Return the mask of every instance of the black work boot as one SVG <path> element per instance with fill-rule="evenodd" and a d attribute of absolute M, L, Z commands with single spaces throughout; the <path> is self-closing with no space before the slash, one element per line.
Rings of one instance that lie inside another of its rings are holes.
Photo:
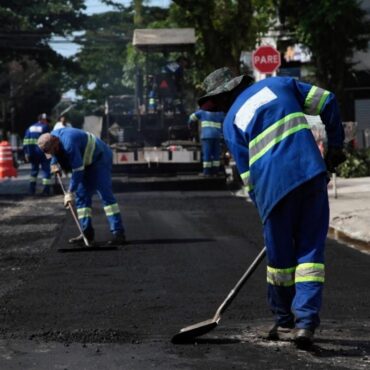
<path fill-rule="evenodd" d="M 293 325 L 282 326 L 276 323 L 268 330 L 266 337 L 266 339 L 271 340 L 279 340 L 286 341 L 293 340 L 293 333 L 294 325 L 292 324 Z"/>
<path fill-rule="evenodd" d="M 301 328 L 297 328 L 295 332 L 294 341 L 297 347 L 301 349 L 307 349 L 311 347 L 313 343 L 314 331 L 309 329 Z"/>
<path fill-rule="evenodd" d="M 48 186 L 47 188 L 45 187 L 41 193 L 41 196 L 50 196 L 51 194 L 50 189 Z"/>
<path fill-rule="evenodd" d="M 124 233 L 119 233 L 117 234 L 113 234 L 113 236 L 111 240 L 106 244 L 109 246 L 118 246 L 123 245 L 127 243 L 126 238 Z"/>
<path fill-rule="evenodd" d="M 76 237 L 69 239 L 69 244 L 77 245 L 81 246 L 85 246 L 85 244 L 82 233 Z M 92 246 L 94 243 L 94 231 L 85 231 L 84 233 L 86 238 L 88 241 L 90 246 Z"/>

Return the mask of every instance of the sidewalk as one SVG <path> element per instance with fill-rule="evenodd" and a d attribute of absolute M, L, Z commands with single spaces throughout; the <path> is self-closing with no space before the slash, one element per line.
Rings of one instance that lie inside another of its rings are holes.
<path fill-rule="evenodd" d="M 342 233 L 346 236 L 364 243 L 368 243 L 367 249 L 370 253 L 370 177 L 364 177 L 362 178 L 353 178 L 351 179 L 337 178 L 337 198 L 334 197 L 334 191 L 332 181 L 329 185 L 330 219 L 330 227 L 336 231 Z"/>
<path fill-rule="evenodd" d="M 353 178 L 349 179 L 341 178 L 337 178 L 336 184 L 337 190 L 337 196 L 336 198 L 333 186 L 333 181 L 330 182 L 328 188 L 330 208 L 330 226 L 329 237 L 345 243 L 370 255 L 370 177 L 364 177 L 362 178 Z M 236 196 L 245 197 L 250 201 L 248 197 L 245 195 L 244 190 L 240 190 L 234 193 Z"/>

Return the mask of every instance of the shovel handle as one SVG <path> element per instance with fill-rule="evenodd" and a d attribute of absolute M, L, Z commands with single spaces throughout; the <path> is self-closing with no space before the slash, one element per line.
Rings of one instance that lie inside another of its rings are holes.
<path fill-rule="evenodd" d="M 217 310 L 214 316 L 213 320 L 218 322 L 222 313 L 223 313 L 232 302 L 242 287 L 263 260 L 266 254 L 266 247 L 264 247 L 240 279 L 229 293 L 226 298 Z"/>
<path fill-rule="evenodd" d="M 84 242 L 87 247 L 90 247 L 90 244 L 83 231 L 78 220 L 77 216 L 71 203 L 70 202 L 68 207 L 77 226 L 83 238 Z M 57 171 L 56 176 L 57 178 L 62 190 L 64 195 L 66 194 L 66 192 L 63 184 L 61 178 L 60 174 Z"/>

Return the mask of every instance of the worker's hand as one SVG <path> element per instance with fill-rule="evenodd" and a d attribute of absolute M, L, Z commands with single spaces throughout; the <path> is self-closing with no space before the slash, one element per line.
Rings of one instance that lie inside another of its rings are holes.
<path fill-rule="evenodd" d="M 74 197 L 72 192 L 67 192 L 66 194 L 65 192 L 64 199 L 64 206 L 67 208 L 73 204 Z"/>
<path fill-rule="evenodd" d="M 24 161 L 25 163 L 29 163 L 30 159 L 28 155 L 26 153 L 24 156 Z"/>
<path fill-rule="evenodd" d="M 346 157 L 344 153 L 342 148 L 339 148 L 329 147 L 325 156 L 325 161 L 327 168 L 328 172 L 335 173 L 337 167 L 346 160 Z"/>
<path fill-rule="evenodd" d="M 58 164 L 54 164 L 52 165 L 51 166 L 51 173 L 53 174 L 57 174 L 61 175 L 62 173 L 61 168 Z"/>

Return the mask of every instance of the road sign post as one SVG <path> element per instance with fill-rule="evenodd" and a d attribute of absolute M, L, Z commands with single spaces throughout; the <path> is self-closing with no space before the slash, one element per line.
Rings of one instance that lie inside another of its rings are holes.
<path fill-rule="evenodd" d="M 261 73 L 266 74 L 271 74 L 275 72 L 281 64 L 281 57 L 279 52 L 273 47 L 268 45 L 263 45 L 265 46 L 261 46 L 254 51 L 252 57 L 252 63 L 254 68 Z"/>

